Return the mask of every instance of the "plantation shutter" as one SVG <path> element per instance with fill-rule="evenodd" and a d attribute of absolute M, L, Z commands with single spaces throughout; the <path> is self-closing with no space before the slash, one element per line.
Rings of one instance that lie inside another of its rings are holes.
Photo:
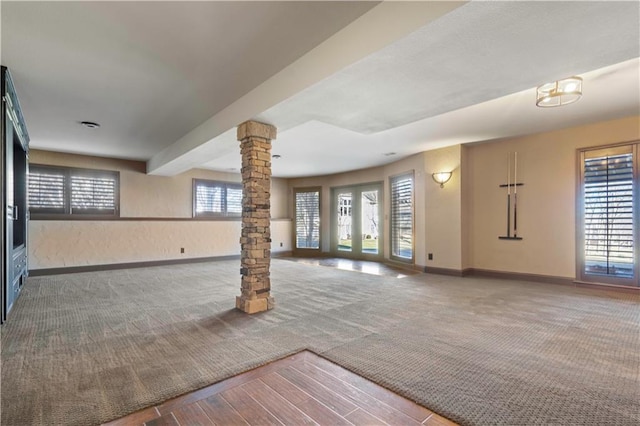
<path fill-rule="evenodd" d="M 228 216 L 237 217 L 241 216 L 242 210 L 242 186 L 239 184 L 198 179 L 194 179 L 194 216 Z"/>
<path fill-rule="evenodd" d="M 115 171 L 107 171 L 32 164 L 29 171 L 28 184 L 28 194 L 29 208 L 35 219 L 40 215 L 86 215 L 119 216 L 119 173 Z"/>
<path fill-rule="evenodd" d="M 222 194 L 223 190 L 221 186 L 212 186 L 200 183 L 196 187 L 196 215 L 208 212 L 213 213 L 222 213 L 223 211 Z"/>
<path fill-rule="evenodd" d="M 117 184 L 115 176 L 103 175 L 71 171 L 71 214 L 114 214 L 116 211 L 116 188 Z"/>
<path fill-rule="evenodd" d="M 296 244 L 297 249 L 320 249 L 320 190 L 313 190 L 311 191 L 296 191 L 295 196 Z"/>
<path fill-rule="evenodd" d="M 226 209 L 228 214 L 232 214 L 241 215 L 242 211 L 242 187 L 227 187 L 226 200 L 227 205 Z"/>
<path fill-rule="evenodd" d="M 44 213 L 65 213 L 65 175 L 64 170 L 43 168 L 32 165 L 29 172 L 28 189 L 28 199 L 29 207 L 32 211 L 36 211 Z"/>
<path fill-rule="evenodd" d="M 632 151 L 630 146 L 625 152 L 616 152 L 609 155 L 588 156 L 584 160 L 583 184 L 584 216 L 584 274 L 620 278 L 634 278 L 636 252 L 635 241 L 634 207 L 637 208 L 637 203 L 634 204 L 634 185 L 637 185 L 637 180 L 634 176 L 634 160 Z"/>
<path fill-rule="evenodd" d="M 391 255 L 402 260 L 413 260 L 413 173 L 390 178 L 391 206 L 390 229 L 391 231 Z"/>

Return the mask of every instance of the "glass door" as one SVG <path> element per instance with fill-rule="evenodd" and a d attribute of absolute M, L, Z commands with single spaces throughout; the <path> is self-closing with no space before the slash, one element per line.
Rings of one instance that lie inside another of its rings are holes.
<path fill-rule="evenodd" d="M 380 254 L 380 210 L 381 206 L 380 201 L 380 196 L 381 190 L 377 188 L 372 190 L 361 191 L 360 206 L 360 223 L 362 247 L 361 246 L 362 253 L 373 255 L 379 255 Z"/>
<path fill-rule="evenodd" d="M 382 203 L 382 184 L 370 184 L 366 185 L 342 188 L 333 188 L 332 193 L 332 251 L 334 255 L 347 257 L 376 259 L 382 255 L 382 228 L 380 223 Z"/>
<path fill-rule="evenodd" d="M 350 192 L 338 192 L 337 197 L 337 251 L 352 252 L 353 248 L 353 193 L 349 191 Z"/>

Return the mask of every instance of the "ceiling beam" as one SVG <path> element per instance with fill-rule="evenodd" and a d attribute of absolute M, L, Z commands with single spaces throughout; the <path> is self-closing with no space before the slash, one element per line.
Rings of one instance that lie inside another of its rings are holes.
<path fill-rule="evenodd" d="M 238 148 L 234 136 L 225 137 L 225 133 L 233 135 L 232 129 L 240 123 L 253 118 L 257 115 L 349 65 L 377 51 L 468 2 L 465 1 L 440 1 L 402 2 L 386 1 L 376 6 L 294 62 L 228 106 L 150 159 L 147 163 L 148 174 L 171 176 L 189 170 Z"/>

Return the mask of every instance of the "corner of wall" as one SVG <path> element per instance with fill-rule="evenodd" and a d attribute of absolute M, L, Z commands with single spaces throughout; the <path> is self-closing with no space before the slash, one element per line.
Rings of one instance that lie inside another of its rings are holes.
<path fill-rule="evenodd" d="M 425 228 L 424 239 L 426 246 L 425 260 L 422 262 L 429 268 L 437 268 L 457 270 L 462 270 L 462 221 L 461 190 L 463 180 L 461 162 L 461 145 L 456 145 L 425 152 L 424 160 L 426 185 L 424 195 L 425 203 L 424 214 Z M 452 171 L 452 177 L 442 188 L 432 179 L 431 173 Z M 434 256 L 431 261 L 428 257 L 430 252 Z"/>

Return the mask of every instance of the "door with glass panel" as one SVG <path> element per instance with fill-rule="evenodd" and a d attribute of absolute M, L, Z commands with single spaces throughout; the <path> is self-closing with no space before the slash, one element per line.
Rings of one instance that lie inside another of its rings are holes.
<path fill-rule="evenodd" d="M 382 197 L 382 184 L 366 184 L 368 185 L 337 188 L 332 189 L 332 252 L 339 256 L 376 259 L 382 256 L 382 240 L 383 240 L 381 219 Z"/>
<path fill-rule="evenodd" d="M 631 144 L 602 149 L 580 151 L 580 191 L 578 199 L 578 267 L 577 276 L 580 281 L 631 286 L 640 286 L 639 248 L 640 244 L 639 220 L 640 216 L 639 162 L 638 155 L 640 144 Z"/>
<path fill-rule="evenodd" d="M 321 248 L 320 233 L 321 192 L 320 188 L 296 188 L 294 191 L 294 216 L 295 220 L 294 233 L 294 253 L 297 255 L 308 255 L 313 256 L 318 254 Z"/>

